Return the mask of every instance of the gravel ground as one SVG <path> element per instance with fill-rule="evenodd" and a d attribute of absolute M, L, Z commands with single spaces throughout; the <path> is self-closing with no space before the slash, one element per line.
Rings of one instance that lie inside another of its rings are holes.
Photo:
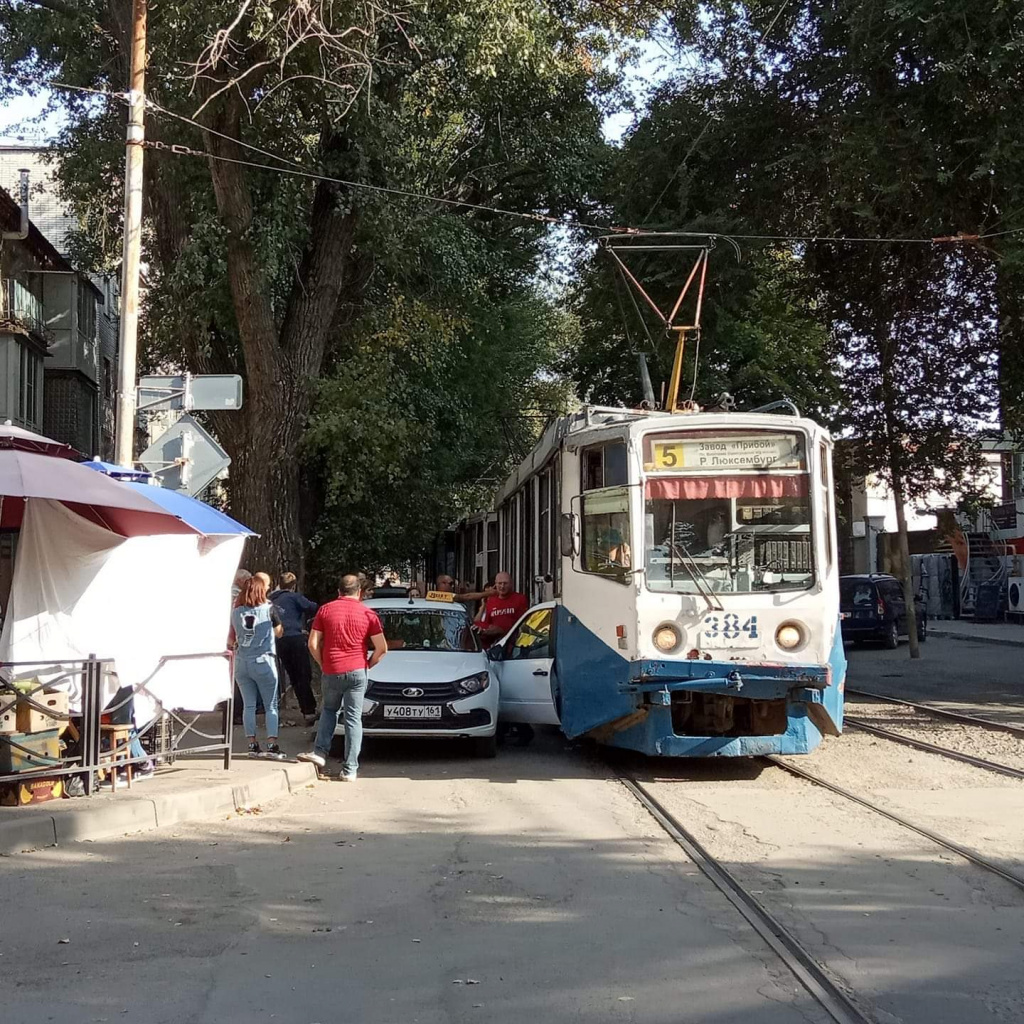
<path fill-rule="evenodd" d="M 647 767 L 650 791 L 788 927 L 884 1024 L 972 1024 L 984 1021 L 1017 1022 L 1024 1019 L 1024 988 L 1018 971 L 1024 944 L 1024 892 L 906 829 L 825 790 L 764 764 L 658 762 Z M 1024 784 L 864 735 L 847 734 L 794 763 L 884 805 L 1021 872 Z"/>
<path fill-rule="evenodd" d="M 851 701 L 846 704 L 847 714 L 874 726 L 961 753 L 990 760 L 1011 767 L 1024 770 L 1024 737 L 942 719 L 908 707 L 864 700 Z"/>

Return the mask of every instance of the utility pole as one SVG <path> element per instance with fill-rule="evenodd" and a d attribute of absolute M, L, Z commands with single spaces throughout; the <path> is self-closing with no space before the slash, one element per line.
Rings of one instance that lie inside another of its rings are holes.
<path fill-rule="evenodd" d="M 115 463 L 129 467 L 133 465 L 134 452 L 140 264 L 141 248 L 143 179 L 147 0 L 133 0 L 129 105 L 126 148 L 124 221 L 118 375 L 115 445 Z"/>

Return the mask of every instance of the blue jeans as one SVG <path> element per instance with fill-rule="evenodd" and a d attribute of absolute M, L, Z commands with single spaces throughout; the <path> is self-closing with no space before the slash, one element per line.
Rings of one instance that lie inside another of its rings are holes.
<path fill-rule="evenodd" d="M 266 654 L 253 659 L 235 658 L 235 681 L 243 698 L 243 729 L 247 737 L 256 736 L 256 705 L 258 696 L 262 698 L 266 716 L 265 721 L 267 736 L 271 738 L 277 738 L 279 727 L 278 704 L 278 681 L 276 660 L 273 654 Z"/>
<path fill-rule="evenodd" d="M 363 700 L 368 684 L 367 670 L 358 669 L 340 674 L 323 674 L 322 679 L 322 702 L 314 751 L 326 759 L 329 754 L 340 711 L 344 708 L 345 751 L 343 774 L 353 774 L 357 772 L 362 740 L 362 718 Z"/>

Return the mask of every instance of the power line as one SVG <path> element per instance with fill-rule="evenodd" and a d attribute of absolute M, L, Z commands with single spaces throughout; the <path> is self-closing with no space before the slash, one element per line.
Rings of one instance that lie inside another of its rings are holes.
<path fill-rule="evenodd" d="M 148 140 L 143 144 L 146 148 L 231 163 L 252 168 L 344 185 L 348 187 L 409 198 L 552 225 L 610 232 L 627 237 L 643 234 L 648 236 L 717 239 L 725 241 L 754 241 L 844 244 L 970 244 L 994 238 L 1024 233 L 1024 226 L 979 234 L 960 232 L 954 235 L 925 238 L 893 236 L 858 237 L 852 236 L 719 233 L 715 232 L 649 231 L 639 227 L 600 225 L 542 214 L 517 211 L 405 189 L 337 178 L 308 170 L 301 163 L 213 129 L 193 119 L 165 108 L 149 99 L 146 104 L 156 112 L 172 117 L 201 131 L 206 132 L 288 166 L 278 167 L 214 154 L 189 147 Z M 127 103 L 131 97 L 126 93 L 80 86 L 21 75 L 10 75 L 11 79 L 20 83 L 101 96 Z M 766 33 L 770 30 L 787 4 L 783 3 Z"/>
<path fill-rule="evenodd" d="M 147 139 L 143 144 L 146 148 L 170 152 L 176 155 L 193 156 L 276 173 L 342 185 L 352 188 L 432 202 L 455 207 L 471 209 L 503 216 L 565 227 L 575 227 L 589 230 L 625 233 L 632 229 L 604 225 L 600 225 L 543 214 L 511 210 L 409 190 L 343 179 L 294 167 L 278 167 L 220 155 L 181 145 L 168 144 Z"/>

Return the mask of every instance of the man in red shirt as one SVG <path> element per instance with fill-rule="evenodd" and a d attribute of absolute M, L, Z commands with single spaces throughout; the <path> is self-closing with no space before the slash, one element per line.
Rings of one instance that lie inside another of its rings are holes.
<path fill-rule="evenodd" d="M 330 750 L 340 711 L 344 708 L 345 754 L 341 779 L 350 782 L 356 781 L 362 738 L 362 706 L 368 683 L 367 671 L 379 662 L 387 652 L 387 645 L 378 616 L 360 602 L 361 580 L 356 574 L 342 576 L 338 598 L 320 607 L 312 623 L 308 643 L 309 652 L 322 669 L 322 702 L 314 750 L 298 755 L 298 759 L 311 762 L 323 769 Z"/>
<path fill-rule="evenodd" d="M 513 591 L 511 576 L 506 572 L 499 572 L 495 578 L 495 593 L 487 597 L 483 607 L 477 618 L 477 624 L 481 637 L 486 640 L 494 641 L 504 636 L 528 609 L 528 602 L 526 596 Z"/>

